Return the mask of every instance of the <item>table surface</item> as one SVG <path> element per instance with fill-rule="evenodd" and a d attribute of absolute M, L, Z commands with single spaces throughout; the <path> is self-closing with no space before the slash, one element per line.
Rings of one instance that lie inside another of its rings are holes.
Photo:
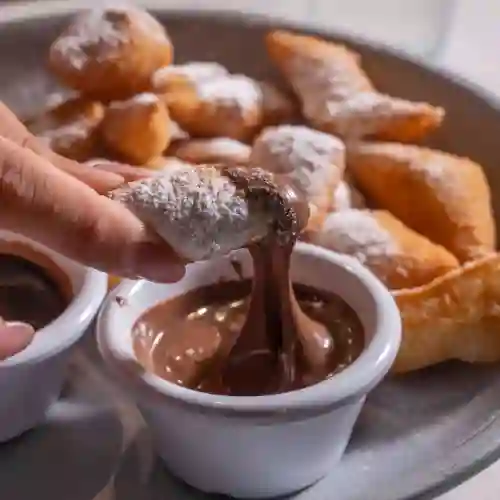
<path fill-rule="evenodd" d="M 436 57 L 436 63 L 446 68 L 480 84 L 492 92 L 500 94 L 500 66 L 496 52 L 500 41 L 500 2 L 496 0 L 455 0 L 454 9 L 446 14 L 451 18 L 446 19 L 446 27 L 439 53 Z M 312 21 L 326 18 L 323 14 L 339 5 L 339 0 L 250 0 L 159 0 L 159 5 L 190 6 L 196 5 L 202 8 L 231 8 L 263 12 Z M 500 462 L 497 462 L 473 478 L 451 491 L 441 496 L 436 500 L 498 500 L 500 496 Z M 111 486 L 102 491 L 94 500 L 112 500 L 114 496 Z M 379 5 L 391 4 L 391 0 L 381 0 Z M 368 6 L 374 0 L 364 0 Z M 90 4 L 98 1 L 88 0 Z M 396 25 L 390 29 L 398 29 Z M 400 26 L 404 30 L 408 26 Z M 398 5 L 393 0 L 392 5 Z"/>

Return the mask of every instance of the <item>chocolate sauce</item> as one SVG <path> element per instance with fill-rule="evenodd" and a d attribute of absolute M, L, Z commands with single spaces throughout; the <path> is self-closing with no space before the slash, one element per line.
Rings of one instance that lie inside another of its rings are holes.
<path fill-rule="evenodd" d="M 19 256 L 7 254 L 0 254 L 0 317 L 5 321 L 20 321 L 30 324 L 36 330 L 41 329 L 58 317 L 65 310 L 68 301 L 57 284 L 43 268 Z"/>
<path fill-rule="evenodd" d="M 252 282 L 221 284 L 196 290 L 184 296 L 158 306 L 146 313 L 134 327 L 135 348 L 139 359 L 146 368 L 177 384 L 205 392 L 243 396 L 279 393 L 297 389 L 323 380 L 354 360 L 363 348 L 363 331 L 359 320 L 352 310 L 337 297 L 299 287 L 293 287 L 290 278 L 290 258 L 297 238 L 307 225 L 310 207 L 299 191 L 285 176 L 276 176 L 262 170 L 233 166 L 220 166 L 221 172 L 232 180 L 248 201 L 249 211 L 272 214 L 270 229 L 263 239 L 248 246 L 254 265 L 254 276 Z"/>
<path fill-rule="evenodd" d="M 274 347 L 268 344 L 262 325 L 264 318 L 255 318 L 251 321 L 246 320 L 251 309 L 253 283 L 249 280 L 222 283 L 199 288 L 184 295 L 160 304 L 146 312 L 135 325 L 133 333 L 135 351 L 143 366 L 164 379 L 185 387 L 209 393 L 240 396 L 270 394 L 289 391 L 312 385 L 337 373 L 353 362 L 362 352 L 364 344 L 363 328 L 355 312 L 337 295 L 321 292 L 303 285 L 294 285 L 294 294 L 305 317 L 316 323 L 324 326 L 329 333 L 333 346 L 321 360 L 321 371 L 314 369 L 300 356 L 293 379 L 284 379 L 277 363 Z M 235 354 L 234 347 L 242 337 L 246 340 Z M 243 334 L 244 325 L 253 328 L 247 336 Z M 232 353 L 231 361 L 232 365 L 228 371 L 228 352 Z"/>

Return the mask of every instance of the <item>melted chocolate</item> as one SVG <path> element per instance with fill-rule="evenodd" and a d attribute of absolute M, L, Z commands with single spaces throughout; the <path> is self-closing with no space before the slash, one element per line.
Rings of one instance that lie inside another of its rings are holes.
<path fill-rule="evenodd" d="M 43 328 L 61 314 L 67 306 L 67 300 L 59 287 L 43 268 L 19 256 L 7 254 L 0 254 L 0 317 L 7 321 L 20 321 L 30 324 L 36 330 Z"/>
<path fill-rule="evenodd" d="M 285 176 L 274 176 L 260 169 L 227 166 L 219 168 L 245 194 L 251 212 L 272 214 L 269 232 L 263 239 L 248 246 L 254 262 L 254 278 L 250 289 L 249 283 L 221 284 L 198 290 L 154 308 L 143 316 L 134 328 L 135 346 L 138 357 L 146 368 L 175 383 L 206 392 L 235 395 L 258 395 L 285 392 L 316 383 L 330 376 L 357 357 L 363 347 L 363 332 L 357 316 L 338 298 L 298 287 L 299 297 L 298 301 L 290 279 L 290 258 L 296 240 L 307 225 L 310 207 L 299 191 Z"/>
<path fill-rule="evenodd" d="M 305 316 L 316 324 L 324 326 L 334 347 L 325 351 L 326 355 L 321 357 L 321 371 L 315 370 L 306 360 L 304 356 L 299 356 L 293 378 L 283 378 L 280 366 L 276 359 L 276 346 L 270 346 L 261 322 L 267 320 L 261 317 L 254 321 L 248 321 L 255 295 L 251 296 L 253 286 L 251 280 L 221 283 L 197 289 L 182 296 L 160 304 L 146 312 L 135 325 L 133 333 L 136 353 L 144 366 L 159 376 L 176 384 L 209 393 L 240 396 L 270 394 L 293 390 L 314 384 L 337 373 L 353 362 L 362 352 L 364 344 L 363 328 L 355 312 L 336 295 L 318 291 L 302 285 L 294 285 L 294 293 Z M 243 330 L 251 325 L 253 329 L 246 336 Z M 244 337 L 244 343 L 238 343 Z"/>

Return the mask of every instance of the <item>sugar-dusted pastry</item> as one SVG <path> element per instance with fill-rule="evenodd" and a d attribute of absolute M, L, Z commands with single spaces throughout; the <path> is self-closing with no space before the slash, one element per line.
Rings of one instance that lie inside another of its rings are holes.
<path fill-rule="evenodd" d="M 173 56 L 172 44 L 162 25 L 146 12 L 135 7 L 120 7 L 96 8 L 79 14 L 57 39 L 52 44 L 49 55 L 49 64 L 52 71 L 63 84 L 84 94 L 103 100 L 124 99 L 138 93 L 150 90 L 152 74 L 158 69 L 169 64 Z"/>
<path fill-rule="evenodd" d="M 174 156 L 155 157 L 148 162 L 143 166 L 151 170 L 155 170 L 159 172 L 175 167 L 189 166 L 193 167 L 193 165 Z"/>
<path fill-rule="evenodd" d="M 490 200 L 490 190 L 481 166 L 470 160 L 442 152 L 414 146 L 391 143 L 363 143 L 348 149 L 348 168 L 365 195 L 378 206 L 388 210 L 410 227 L 450 250 L 462 262 L 479 258 L 495 250 L 495 227 Z"/>
<path fill-rule="evenodd" d="M 180 159 L 193 164 L 222 163 L 240 164 L 241 165 L 248 163 L 251 151 L 251 147 L 236 140 L 224 137 L 209 139 L 193 139 L 179 143 L 168 151 Z"/>
<path fill-rule="evenodd" d="M 80 97 L 76 97 L 62 102 L 46 110 L 42 114 L 26 121 L 26 125 L 31 132 L 45 142 L 51 149 L 59 154 L 78 161 L 84 161 L 95 155 L 97 144 L 95 132 L 104 115 L 104 105 L 97 101 Z"/>
<path fill-rule="evenodd" d="M 165 105 L 154 93 L 141 93 L 130 99 L 122 101 L 113 101 L 108 107 L 100 127 L 100 131 L 103 141 L 109 150 L 125 161 L 138 165 L 146 164 L 155 158 L 160 157 L 170 141 L 170 124 L 168 112 Z"/>
<path fill-rule="evenodd" d="M 257 82 L 243 75 L 224 75 L 218 77 L 199 81 L 193 86 L 187 86 L 181 90 L 165 94 L 165 98 L 172 118 L 193 137 L 228 137 L 245 142 L 251 140 L 262 126 L 264 117 L 262 90 Z"/>
<path fill-rule="evenodd" d="M 444 115 L 443 109 L 426 103 L 414 102 L 385 95 L 377 91 L 361 67 L 359 55 L 341 45 L 310 36 L 300 35 L 285 31 L 274 31 L 267 36 L 267 45 L 270 56 L 289 82 L 302 103 L 302 110 L 305 117 L 317 128 L 350 139 L 372 136 L 382 139 L 407 142 L 419 139 L 440 125 Z"/>
<path fill-rule="evenodd" d="M 263 126 L 269 126 L 287 123 L 291 123 L 295 121 L 299 113 L 297 103 L 287 94 L 268 82 L 263 81 L 259 82 L 262 94 L 263 120 Z"/>
<path fill-rule="evenodd" d="M 152 76 L 152 89 L 156 94 L 163 94 L 170 93 L 189 88 L 194 88 L 205 81 L 214 79 L 220 77 L 228 76 L 229 72 L 221 64 L 214 62 L 191 62 L 184 64 L 169 65 L 158 69 Z"/>
<path fill-rule="evenodd" d="M 403 324 L 403 336 L 399 353 L 393 368 L 394 372 L 406 372 L 454 359 L 474 363 L 500 362 L 500 255 L 493 254 L 449 273 L 422 287 L 394 292 L 394 296 L 401 312 Z"/>
<path fill-rule="evenodd" d="M 278 236 L 287 237 L 290 228 L 285 226 L 281 215 L 285 214 L 283 198 L 291 190 L 281 191 L 272 174 L 261 169 L 249 170 L 243 167 L 233 166 L 225 167 L 180 165 L 166 169 L 161 176 L 154 176 L 122 186 L 109 194 L 111 198 L 123 204 L 167 242 L 180 257 L 190 261 L 205 260 L 249 245 L 267 236 L 272 229 Z M 296 217 L 286 219 L 286 224 L 296 225 L 298 221 Z"/>
<path fill-rule="evenodd" d="M 276 174 L 288 175 L 304 193 L 309 203 L 311 213 L 310 224 L 314 225 L 316 220 L 321 218 L 333 208 L 333 194 L 338 187 L 342 177 L 345 165 L 345 147 L 342 141 L 331 135 L 298 125 L 283 125 L 264 129 L 254 142 L 250 158 L 250 166 L 262 168 Z"/>
<path fill-rule="evenodd" d="M 336 212 L 353 208 L 361 209 L 366 207 L 366 203 L 362 194 L 345 178 L 344 178 L 333 192 L 333 196 L 331 210 Z"/>
<path fill-rule="evenodd" d="M 425 284 L 459 266 L 457 259 L 443 247 L 434 243 L 407 227 L 387 211 L 347 209 L 343 211 L 330 213 L 324 220 L 320 229 L 309 234 L 309 242 L 340 253 L 353 256 L 370 269 L 391 289 L 409 288 Z"/>
<path fill-rule="evenodd" d="M 189 139 L 189 135 L 186 131 L 181 128 L 179 124 L 169 118 L 168 121 L 170 128 L 171 142 L 183 141 Z"/>

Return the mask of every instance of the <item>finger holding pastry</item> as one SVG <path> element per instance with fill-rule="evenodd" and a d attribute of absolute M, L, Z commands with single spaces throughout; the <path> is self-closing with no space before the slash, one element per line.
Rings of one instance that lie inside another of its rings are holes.
<path fill-rule="evenodd" d="M 114 275 L 131 278 L 142 276 L 153 281 L 175 281 L 184 275 L 184 265 L 165 242 L 144 227 L 143 223 L 124 207 L 99 194 L 95 190 L 30 150 L 0 136 L 0 149 L 2 160 L 0 164 L 0 197 L 2 204 L 0 228 L 17 232 L 83 264 Z M 106 176 L 107 172 L 101 171 L 100 175 Z"/>
<path fill-rule="evenodd" d="M 180 256 L 188 261 L 205 260 L 246 246 L 265 237 L 269 232 L 277 211 L 283 211 L 279 196 L 270 196 L 269 191 L 276 190 L 274 176 L 260 169 L 247 169 L 238 166 L 218 167 L 208 165 L 200 166 L 190 166 L 186 164 L 166 169 L 161 175 L 130 183 L 111 192 L 110 197 L 124 205 L 141 220 L 158 233 Z M 276 230 L 279 235 L 281 229 L 278 224 Z"/>

